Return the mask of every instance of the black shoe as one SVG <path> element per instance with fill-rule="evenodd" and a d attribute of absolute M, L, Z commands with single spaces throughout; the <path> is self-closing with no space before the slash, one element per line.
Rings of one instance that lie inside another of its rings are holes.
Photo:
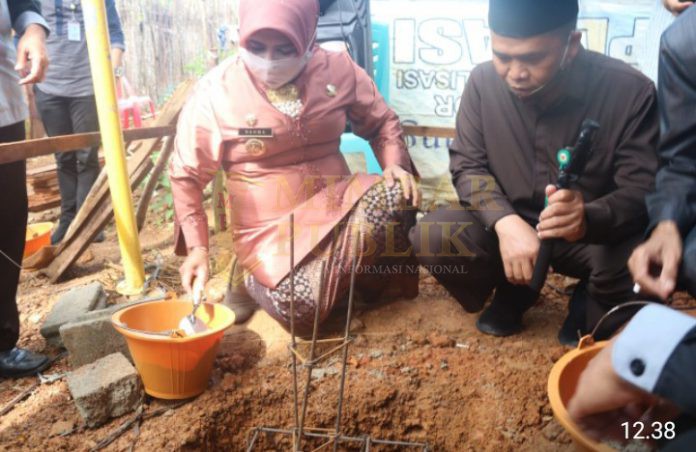
<path fill-rule="evenodd" d="M 558 340 L 561 345 L 573 347 L 577 346 L 581 337 L 587 333 L 585 327 L 585 319 L 580 320 L 573 317 L 573 313 L 569 312 L 560 329 L 557 336 Z"/>
<path fill-rule="evenodd" d="M 579 326 L 574 323 L 569 314 L 566 318 L 561 328 L 558 333 L 557 337 L 560 344 L 565 346 L 576 347 L 579 342 L 579 338 L 583 335 L 582 330 Z M 584 321 L 583 324 L 584 327 Z"/>
<path fill-rule="evenodd" d="M 46 356 L 38 354 L 19 348 L 13 348 L 12 350 L 4 352 L 0 352 L 0 377 L 16 378 L 34 375 L 44 370 L 50 364 L 49 360 Z"/>
<path fill-rule="evenodd" d="M 562 345 L 574 347 L 578 345 L 579 340 L 581 336 L 588 333 L 587 325 L 587 305 L 588 295 L 585 288 L 585 283 L 581 282 L 574 290 L 569 302 L 568 309 L 568 313 L 558 333 L 558 340 Z"/>
<path fill-rule="evenodd" d="M 538 295 L 528 288 L 523 286 L 514 286 L 506 282 L 500 285 L 497 289 L 493 300 L 490 305 L 486 308 L 477 321 L 476 325 L 479 331 L 483 333 L 499 337 L 507 337 L 518 333 L 523 330 L 522 318 L 527 309 L 532 306 L 537 299 Z"/>
<path fill-rule="evenodd" d="M 523 314 L 522 314 L 505 309 L 498 305 L 491 303 L 483 312 L 476 322 L 477 329 L 484 334 L 500 337 L 507 337 L 521 332 L 523 328 L 522 321 Z"/>

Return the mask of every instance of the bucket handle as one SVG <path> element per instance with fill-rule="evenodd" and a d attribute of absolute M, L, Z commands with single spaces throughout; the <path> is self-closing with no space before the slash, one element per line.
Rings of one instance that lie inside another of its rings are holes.
<path fill-rule="evenodd" d="M 615 306 L 613 307 L 603 315 L 595 325 L 592 331 L 588 334 L 579 339 L 577 348 L 580 350 L 590 346 L 595 343 L 594 337 L 601 325 L 614 314 L 628 307 L 643 306 L 654 304 L 654 302 L 646 301 L 630 301 Z"/>
<path fill-rule="evenodd" d="M 627 307 L 644 306 L 652 304 L 661 304 L 651 301 L 630 301 L 614 306 L 602 316 L 596 324 L 591 333 L 588 334 L 580 338 L 577 349 L 582 349 L 590 346 L 595 343 L 594 337 L 597 331 L 604 321 L 606 321 L 609 317 Z M 693 308 L 672 308 L 678 310 L 687 310 Z"/>

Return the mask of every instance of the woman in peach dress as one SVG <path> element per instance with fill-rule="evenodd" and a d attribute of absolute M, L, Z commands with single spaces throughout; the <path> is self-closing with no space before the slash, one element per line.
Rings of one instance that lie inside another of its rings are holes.
<path fill-rule="evenodd" d="M 225 170 L 231 211 L 233 241 L 242 287 L 229 289 L 227 300 L 243 322 L 250 314 L 244 299 L 249 297 L 287 328 L 290 322 L 290 219 L 294 218 L 294 256 L 295 324 L 298 332 L 311 330 L 316 306 L 323 321 L 334 306 L 348 291 L 353 256 L 357 261 L 356 287 L 368 301 L 388 293 L 408 297 L 417 295 L 418 273 L 406 234 L 414 222 L 419 193 L 398 117 L 386 104 L 369 76 L 344 52 L 329 52 L 318 47 L 315 42 L 319 7 L 316 0 L 240 0 L 240 55 L 229 59 L 203 77 L 181 114 L 170 174 L 177 221 L 177 253 L 188 255 L 181 269 L 182 285 L 189 294 L 196 279 L 204 283 L 208 277 L 208 223 L 203 207 L 203 190 L 221 167 Z M 348 120 L 355 134 L 368 139 L 384 171 L 384 176 L 351 173 L 338 146 Z M 324 293 L 319 294 L 324 266 Z"/>

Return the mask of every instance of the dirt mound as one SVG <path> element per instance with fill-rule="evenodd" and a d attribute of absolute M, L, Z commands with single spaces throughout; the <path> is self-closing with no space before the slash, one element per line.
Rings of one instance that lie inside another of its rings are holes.
<path fill-rule="evenodd" d="M 421 295 L 415 300 L 390 303 L 358 312 L 354 325 L 355 339 L 350 348 L 342 424 L 345 435 L 428 443 L 435 451 L 490 450 L 572 450 L 569 438 L 553 419 L 546 397 L 546 380 L 553 363 L 565 352 L 555 338 L 565 314 L 567 297 L 560 294 L 572 281 L 554 275 L 550 281 L 558 290 L 546 289 L 539 303 L 525 317 L 526 330 L 518 336 L 502 339 L 481 335 L 475 328 L 476 315 L 466 314 L 430 276 L 421 279 Z M 250 434 L 256 427 L 290 428 L 293 424 L 293 386 L 288 349 L 289 335 L 264 313 L 259 311 L 246 326 L 234 326 L 223 339 L 208 391 L 181 407 L 149 398 L 142 407 L 143 420 L 128 427 L 104 450 L 245 450 Z M 0 450 L 89 450 L 134 416 L 133 412 L 98 429 L 85 429 L 63 381 L 41 385 L 0 419 Z M 94 259 L 77 265 L 71 272 L 73 280 L 57 285 L 47 285 L 42 277 L 23 275 L 20 302 L 22 329 L 20 345 L 40 351 L 45 347 L 37 329 L 59 295 L 70 288 L 96 279 L 109 286 L 121 272 L 115 264 L 119 254 L 113 231 L 107 232 L 107 243 L 94 245 Z M 314 371 L 306 424 L 309 428 L 334 428 L 340 369 L 338 356 L 325 361 Z M 170 237 L 155 229 L 142 241 L 147 256 L 162 255 L 168 265 L 164 275 L 176 284 L 177 259 L 172 254 Z M 36 378 L 0 381 L 0 408 L 36 382 Z M 260 434 L 255 450 L 287 450 L 287 437 Z M 215 262 L 220 274 L 210 285 L 221 294 L 224 289 L 224 268 L 229 258 L 221 253 Z M 48 372 L 54 374 L 70 370 L 66 360 L 61 358 Z M 341 450 L 359 450 L 359 444 L 341 446 Z M 401 450 L 405 448 L 371 447 L 375 450 Z M 305 450 L 318 446 L 319 442 L 304 445 Z M 301 370 L 300 391 L 304 381 L 305 369 Z M 693 300 L 682 298 L 677 302 L 693 304 Z"/>

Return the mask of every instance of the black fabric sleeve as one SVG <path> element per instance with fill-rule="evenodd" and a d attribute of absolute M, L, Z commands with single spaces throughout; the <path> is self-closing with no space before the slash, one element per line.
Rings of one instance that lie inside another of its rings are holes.
<path fill-rule="evenodd" d="M 14 24 L 17 18 L 23 13 L 28 11 L 32 11 L 41 14 L 41 5 L 39 1 L 35 0 L 9 0 L 7 2 L 11 20 L 11 23 Z"/>
<path fill-rule="evenodd" d="M 664 34 L 661 41 L 659 68 L 659 103 L 661 130 L 661 139 L 659 149 L 661 168 L 658 173 L 656 183 L 656 191 L 647 197 L 647 206 L 650 218 L 649 232 L 661 221 L 675 221 L 683 238 L 696 223 L 696 8 L 686 10 Z"/>

